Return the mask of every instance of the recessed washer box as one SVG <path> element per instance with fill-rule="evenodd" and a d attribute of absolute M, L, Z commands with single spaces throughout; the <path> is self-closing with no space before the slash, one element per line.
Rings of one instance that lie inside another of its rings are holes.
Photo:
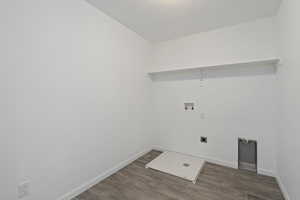
<path fill-rule="evenodd" d="M 150 162 L 146 165 L 146 168 L 149 168 L 160 171 L 191 181 L 195 184 L 203 166 L 205 162 L 203 159 L 196 157 L 180 153 L 168 151 L 161 153 L 157 158 L 156 158 Z"/>

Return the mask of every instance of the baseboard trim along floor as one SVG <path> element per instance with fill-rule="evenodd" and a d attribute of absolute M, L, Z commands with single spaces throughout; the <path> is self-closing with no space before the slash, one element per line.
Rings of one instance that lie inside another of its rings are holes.
<path fill-rule="evenodd" d="M 88 181 L 76 188 L 57 199 L 58 200 L 70 200 L 74 198 L 83 192 L 87 190 L 103 180 L 108 177 L 112 175 L 121 169 L 125 167 L 140 157 L 146 154 L 152 150 L 152 148 L 150 148 L 142 151 L 121 162 L 114 167 L 108 170 L 96 177 Z"/>
<path fill-rule="evenodd" d="M 103 180 L 108 177 L 112 175 L 121 169 L 125 167 L 142 156 L 146 154 L 152 150 L 163 151 L 167 151 L 167 150 L 156 146 L 155 147 L 144 150 L 140 152 L 121 162 L 114 167 L 106 171 L 98 176 L 83 184 L 69 192 L 57 199 L 58 200 L 70 200 L 74 198 L 83 192 L 87 190 Z M 219 160 L 214 158 L 210 158 L 198 156 L 208 162 L 223 166 L 237 169 L 237 164 L 231 162 Z M 286 200 L 290 200 L 288 197 L 287 193 L 281 181 L 275 173 L 267 170 L 259 169 L 258 168 L 258 173 L 262 175 L 273 176 L 271 177 L 276 177 L 276 178 L 281 189 L 286 199 Z"/>
<path fill-rule="evenodd" d="M 287 190 L 282 181 L 282 180 L 279 175 L 275 177 L 277 178 L 276 179 L 279 186 L 282 192 L 285 199 L 286 200 L 291 200 L 291 198 L 290 198 Z"/>
<path fill-rule="evenodd" d="M 205 161 L 216 164 L 232 168 L 237 169 L 238 169 L 238 162 L 232 162 L 219 159 L 210 157 L 202 156 L 196 156 L 198 157 L 205 160 Z M 264 175 L 268 176 L 277 177 L 277 174 L 273 171 L 260 168 L 258 168 L 258 174 Z M 162 148 L 158 146 L 154 146 L 153 149 L 159 151 L 172 151 L 176 152 L 176 151 L 163 148 Z M 196 155 L 192 155 L 190 156 L 194 156 Z M 181 152 L 180 152 L 178 153 L 183 153 Z M 189 153 L 188 155 L 190 155 Z"/>
<path fill-rule="evenodd" d="M 147 153 L 106 179 L 100 182 L 93 187 L 79 195 L 73 200 L 113 200 L 136 199 L 141 200 L 146 199 L 167 200 L 172 199 L 209 200 L 216 199 L 257 200 L 284 200 L 284 197 L 275 178 L 270 176 L 258 175 L 255 173 L 244 170 L 240 170 L 206 162 L 195 184 L 185 179 L 173 175 L 149 168 L 146 168 L 147 164 L 159 157 L 163 152 L 154 150 Z"/>

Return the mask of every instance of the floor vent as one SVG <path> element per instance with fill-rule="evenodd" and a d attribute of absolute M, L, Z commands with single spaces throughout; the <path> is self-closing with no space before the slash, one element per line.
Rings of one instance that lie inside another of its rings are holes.
<path fill-rule="evenodd" d="M 257 172 L 257 141 L 238 138 L 238 168 L 244 170 L 252 171 L 253 172 Z"/>

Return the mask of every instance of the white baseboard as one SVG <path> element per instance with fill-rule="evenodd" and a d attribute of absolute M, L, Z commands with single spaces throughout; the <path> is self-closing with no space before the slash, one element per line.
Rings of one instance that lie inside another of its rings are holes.
<path fill-rule="evenodd" d="M 224 166 L 236 169 L 238 168 L 238 164 L 234 162 L 231 162 L 218 159 L 210 157 L 201 157 L 208 162 Z"/>
<path fill-rule="evenodd" d="M 152 149 L 160 151 L 168 151 L 168 150 L 155 146 L 155 147 L 142 151 L 119 163 L 119 164 L 103 173 L 78 187 L 69 192 L 57 199 L 58 200 L 70 200 L 103 180 L 108 177 L 115 173 L 140 157 L 145 154 L 151 151 Z M 285 200 L 290 200 L 287 191 L 282 182 L 279 176 L 277 176 L 274 172 L 262 169 L 258 169 L 258 173 L 265 175 L 272 176 L 276 177 L 276 178 L 285 198 Z M 209 162 L 228 167 L 234 168 L 238 168 L 237 163 L 233 162 L 226 161 L 214 158 L 198 156 L 199 157 Z"/>
<path fill-rule="evenodd" d="M 210 157 L 202 156 L 196 156 L 203 159 L 207 161 L 208 162 L 224 166 L 236 169 L 238 168 L 238 162 L 232 162 L 219 159 Z M 259 168 L 258 171 L 259 174 L 264 175 L 275 177 L 276 177 L 276 173 L 272 171 Z M 153 149 L 160 151 L 171 151 L 166 149 L 165 149 L 158 146 L 154 146 Z M 195 156 L 194 154 L 193 156 Z"/>
<path fill-rule="evenodd" d="M 58 200 L 70 200 L 75 197 L 82 193 L 103 180 L 108 177 L 115 173 L 121 169 L 125 167 L 143 155 L 151 151 L 153 149 L 149 149 L 142 151 L 132 156 L 128 159 L 121 162 L 114 167 L 108 170 L 96 177 L 76 188 L 57 199 Z"/>
<path fill-rule="evenodd" d="M 269 176 L 277 178 L 276 177 L 276 173 L 273 171 L 263 169 L 259 168 L 258 170 L 258 174 Z"/>
<path fill-rule="evenodd" d="M 280 188 L 285 199 L 286 200 L 291 200 L 291 198 L 289 196 L 288 192 L 281 179 L 279 175 L 278 176 L 277 174 L 276 179 Z"/>

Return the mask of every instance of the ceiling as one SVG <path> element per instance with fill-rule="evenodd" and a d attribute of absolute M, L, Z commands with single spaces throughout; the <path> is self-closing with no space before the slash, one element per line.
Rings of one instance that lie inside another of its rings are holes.
<path fill-rule="evenodd" d="M 282 0 L 86 0 L 108 15 L 117 20 L 146 39 L 154 42 L 158 42 L 173 39 L 195 33 L 207 31 L 227 26 L 235 25 L 240 23 L 265 17 L 272 16 L 276 14 Z"/>

